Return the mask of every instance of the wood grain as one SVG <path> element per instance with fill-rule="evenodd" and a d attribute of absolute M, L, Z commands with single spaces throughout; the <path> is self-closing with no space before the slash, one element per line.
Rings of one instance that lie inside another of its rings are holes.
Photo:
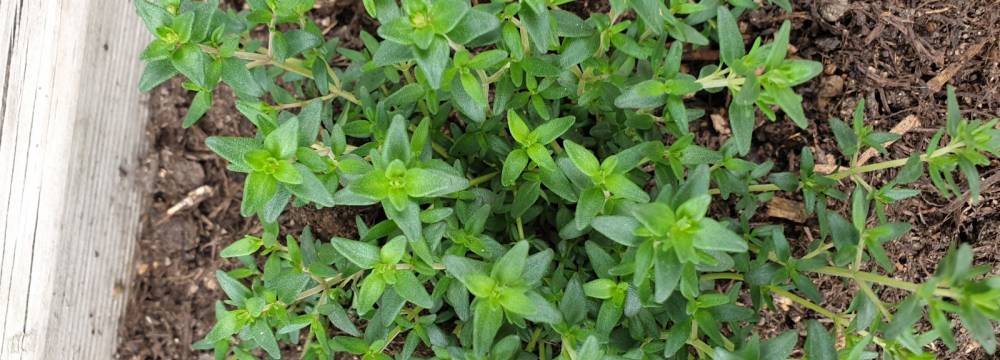
<path fill-rule="evenodd" d="M 3 67 L 0 139 L 0 328 L 0 359 L 108 359 L 113 357 L 118 320 L 126 298 L 120 285 L 126 283 L 141 205 L 141 182 L 137 180 L 139 155 L 144 149 L 142 133 L 147 114 L 136 85 L 142 69 L 137 58 L 144 44 L 146 32 L 129 4 L 118 0 L 9 0 L 0 2 L 0 63 Z"/>

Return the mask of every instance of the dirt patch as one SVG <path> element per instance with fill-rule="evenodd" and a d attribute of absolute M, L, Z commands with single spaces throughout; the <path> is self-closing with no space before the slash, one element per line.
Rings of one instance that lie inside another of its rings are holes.
<path fill-rule="evenodd" d="M 787 121 L 763 122 L 755 134 L 753 161 L 774 160 L 778 171 L 795 169 L 801 146 L 811 146 L 821 164 L 839 155 L 826 119 L 832 117 L 849 118 L 859 97 L 866 98 L 868 121 L 884 132 L 911 114 L 918 117 L 922 125 L 912 130 L 890 148 L 889 158 L 900 158 L 925 148 L 931 132 L 944 125 L 944 91 L 931 90 L 945 77 L 956 87 L 965 117 L 988 119 L 1000 115 L 1000 28 L 1000 5 L 995 0 L 953 1 L 942 0 L 878 1 L 817 0 L 796 2 L 796 12 L 788 14 L 772 9 L 751 12 L 743 18 L 747 37 L 762 36 L 768 40 L 786 18 L 793 22 L 792 42 L 796 56 L 824 62 L 825 72 L 817 79 L 799 88 L 807 115 L 815 124 L 803 132 Z M 214 272 L 227 264 L 216 256 L 221 248 L 242 235 L 260 230 L 256 220 L 239 217 L 242 175 L 226 171 L 224 162 L 205 148 L 204 139 L 211 135 L 252 135 L 252 128 L 233 107 L 234 96 L 225 89 L 216 98 L 214 107 L 197 126 L 186 130 L 179 127 L 192 98 L 175 79 L 154 91 L 149 102 L 153 115 L 147 129 L 151 151 L 144 164 L 149 177 L 147 201 L 127 312 L 121 321 L 119 359 L 199 359 L 201 355 L 189 347 L 209 330 L 214 322 L 213 303 L 224 296 L 215 283 Z M 983 189 L 984 200 L 974 205 L 941 198 L 924 178 L 915 185 L 924 194 L 889 209 L 890 220 L 912 222 L 915 230 L 886 247 L 897 268 L 893 276 L 919 282 L 931 275 L 949 244 L 960 240 L 974 247 L 977 263 L 997 267 L 1000 256 L 1000 191 L 995 183 Z M 380 212 L 370 209 L 339 208 L 335 210 L 291 209 L 280 221 L 291 232 L 310 224 L 318 237 L 353 236 L 356 215 L 369 220 Z M 358 3 L 320 0 L 312 15 L 330 37 L 338 36 L 347 47 L 359 48 L 358 30 L 375 28 Z M 814 316 L 793 306 L 786 311 L 765 313 L 757 328 L 767 336 L 792 327 L 804 331 L 804 320 Z M 830 308 L 845 309 L 854 291 L 850 285 L 832 278 L 816 278 Z M 817 224 L 785 222 L 791 240 L 801 256 Z M 958 333 L 960 350 L 952 359 L 989 359 L 962 330 Z M 719 146 L 719 132 L 707 120 L 696 125 L 701 145 Z M 607 10 L 607 1 L 591 0 L 567 4 L 563 8 L 579 13 Z M 167 217 L 168 210 L 199 189 L 208 186 L 210 193 L 200 195 L 196 204 Z M 709 98 L 704 105 L 708 114 L 719 114 L 725 102 Z M 895 176 L 894 170 L 868 176 L 868 181 L 877 185 Z M 983 178 L 1000 177 L 997 162 L 983 172 Z M 886 300 L 898 299 L 902 294 L 885 290 Z M 712 207 L 720 215 L 733 215 L 730 209 Z"/>

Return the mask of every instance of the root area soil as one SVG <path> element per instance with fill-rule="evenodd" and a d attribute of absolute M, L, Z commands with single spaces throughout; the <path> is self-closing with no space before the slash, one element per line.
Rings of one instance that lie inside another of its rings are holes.
<path fill-rule="evenodd" d="M 944 83 L 955 85 L 964 117 L 986 119 L 1000 116 L 1000 4 L 995 0 L 890 0 L 869 2 L 856 0 L 798 0 L 792 14 L 769 8 L 750 12 L 740 20 L 748 41 L 759 35 L 768 40 L 785 19 L 793 21 L 793 55 L 823 62 L 826 70 L 818 78 L 798 88 L 812 124 L 802 132 L 789 121 L 769 122 L 760 118 L 751 159 L 776 161 L 777 171 L 795 170 L 799 149 L 810 146 L 820 163 L 835 164 L 839 155 L 826 119 L 833 117 L 848 119 L 860 97 L 866 98 L 868 122 L 885 132 L 910 115 L 920 121 L 881 158 L 900 158 L 925 149 L 931 134 L 945 123 Z M 214 321 L 214 303 L 223 296 L 213 273 L 230 265 L 217 256 L 222 247 L 246 234 L 260 231 L 259 222 L 239 216 L 243 176 L 225 170 L 225 163 L 203 144 L 207 135 L 252 135 L 252 128 L 234 108 L 235 96 L 226 89 L 220 91 L 210 112 L 191 130 L 180 127 L 192 97 L 176 79 L 156 89 L 148 100 L 152 115 L 147 126 L 149 149 L 144 163 L 147 206 L 128 290 L 129 304 L 121 320 L 117 359 L 208 359 L 211 354 L 194 352 L 190 345 L 208 332 Z M 891 276 L 918 282 L 930 276 L 951 242 L 965 242 L 974 248 L 977 264 L 989 265 L 997 271 L 1000 252 L 1000 165 L 995 159 L 991 167 L 981 169 L 983 180 L 983 200 L 975 204 L 939 197 L 925 177 L 915 185 L 923 194 L 889 209 L 890 220 L 913 223 L 912 232 L 886 247 L 897 269 Z M 371 220 L 379 210 L 342 207 L 334 210 L 294 209 L 282 216 L 282 227 L 294 233 L 309 224 L 320 238 L 354 236 L 356 216 Z M 358 2 L 319 0 L 312 14 L 319 24 L 348 46 L 359 47 L 358 30 L 374 28 Z M 766 337 L 791 328 L 801 331 L 812 313 L 790 305 L 785 310 L 763 314 L 757 328 Z M 825 305 L 835 309 L 845 309 L 855 288 L 836 279 L 816 277 L 816 281 L 825 296 Z M 758 220 L 783 222 L 793 245 L 802 251 L 815 233 L 816 223 L 803 224 L 759 215 Z M 696 130 L 700 144 L 716 147 L 727 134 L 725 126 L 714 126 L 707 117 Z M 989 359 L 964 330 L 958 332 L 960 350 L 951 359 Z M 581 0 L 566 8 L 581 13 L 607 10 L 607 1 Z M 896 176 L 892 170 L 868 176 L 868 182 L 878 185 Z M 725 116 L 723 104 L 707 104 L 706 113 Z M 884 299 L 894 301 L 905 295 L 885 289 Z M 186 200 L 195 204 L 175 212 L 171 208 Z M 732 216 L 731 209 L 713 209 L 718 216 Z"/>

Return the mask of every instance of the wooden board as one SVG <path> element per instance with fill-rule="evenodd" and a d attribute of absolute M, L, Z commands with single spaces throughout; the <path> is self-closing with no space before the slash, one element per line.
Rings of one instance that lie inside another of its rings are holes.
<path fill-rule="evenodd" d="M 1 0 L 0 5 L 0 63 L 2 87 L 0 110 L 0 325 L 0 359 L 111 359 L 115 350 L 117 326 L 126 298 L 122 284 L 126 285 L 141 211 L 141 185 L 137 177 L 147 115 L 136 85 L 142 68 L 137 58 L 148 36 L 129 3 L 121 0 Z"/>

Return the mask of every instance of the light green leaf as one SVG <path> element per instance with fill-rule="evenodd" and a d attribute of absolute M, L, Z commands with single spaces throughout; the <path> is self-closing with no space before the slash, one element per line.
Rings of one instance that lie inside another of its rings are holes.
<path fill-rule="evenodd" d="M 330 242 L 334 249 L 352 263 L 363 269 L 370 269 L 380 262 L 380 250 L 377 246 L 363 242 L 337 237 L 332 237 Z"/>
<path fill-rule="evenodd" d="M 539 144 L 548 144 L 564 134 L 575 122 L 575 116 L 565 116 L 548 121 L 539 126 L 534 131 L 533 129 L 532 134 L 536 139 Z"/>
<path fill-rule="evenodd" d="M 292 117 L 283 123 L 276 129 L 266 136 L 264 142 L 264 146 L 273 156 L 283 159 L 287 159 L 293 156 L 298 146 L 298 118 Z"/>
<path fill-rule="evenodd" d="M 601 213 L 605 204 L 606 199 L 603 190 L 599 187 L 594 187 L 582 192 L 576 207 L 574 221 L 577 229 L 582 230 L 589 226 L 597 214 Z"/>
<path fill-rule="evenodd" d="M 413 53 L 420 70 L 424 73 L 431 88 L 439 90 L 444 72 L 448 65 L 450 60 L 450 48 L 446 40 L 441 37 L 435 37 L 428 48 L 423 50 L 414 48 Z"/>
<path fill-rule="evenodd" d="M 382 277 L 377 274 L 370 274 L 362 280 L 357 294 L 354 299 L 356 308 L 360 314 L 366 314 L 372 310 L 374 305 L 381 297 L 385 290 L 386 284 Z"/>
<path fill-rule="evenodd" d="M 178 71 L 169 60 L 159 60 L 147 62 L 139 82 L 139 90 L 142 92 L 146 92 L 150 91 L 157 86 L 177 75 Z M 140 3 L 145 1 L 136 1 Z"/>
<path fill-rule="evenodd" d="M 477 353 L 483 354 L 491 348 L 493 343 L 493 339 L 503 323 L 503 311 L 500 306 L 489 301 L 477 300 L 475 305 L 473 317 L 473 347 Z"/>
<path fill-rule="evenodd" d="M 701 228 L 697 234 L 695 240 L 695 247 L 705 250 L 714 251 L 721 251 L 742 253 L 748 251 L 748 246 L 745 240 L 741 237 L 713 219 L 705 218 L 700 221 Z"/>
<path fill-rule="evenodd" d="M 434 301 L 412 271 L 403 270 L 396 273 L 397 279 L 394 287 L 396 291 L 401 297 L 414 304 L 423 308 L 429 309 L 434 306 Z"/>
<path fill-rule="evenodd" d="M 198 121 L 212 106 L 212 91 L 203 90 L 197 92 L 186 115 L 182 127 L 188 128 Z"/>
<path fill-rule="evenodd" d="M 528 163 L 529 159 L 527 153 L 522 149 L 515 149 L 509 153 L 503 164 L 501 177 L 501 181 L 504 186 L 512 186 L 519 177 Z"/>
<path fill-rule="evenodd" d="M 277 191 L 277 181 L 273 176 L 259 172 L 251 172 L 246 179 L 241 207 L 241 214 L 246 217 L 255 214 L 265 206 L 271 199 Z"/>
<path fill-rule="evenodd" d="M 237 257 L 249 255 L 257 251 L 263 244 L 261 239 L 253 236 L 245 236 L 245 237 L 232 243 L 220 252 L 220 256 L 224 258 Z"/>
<path fill-rule="evenodd" d="M 527 241 L 520 241 L 514 246 L 502 257 L 493 265 L 491 272 L 491 276 L 502 284 L 511 284 L 519 280 L 524 269 L 529 247 Z"/>
<path fill-rule="evenodd" d="M 805 354 L 812 360 L 837 360 L 837 353 L 832 336 L 827 331 L 820 323 L 815 320 L 808 320 L 807 326 L 808 335 L 805 344 Z"/>
<path fill-rule="evenodd" d="M 417 198 L 426 197 L 438 197 L 446 195 L 466 189 L 469 185 L 469 181 L 462 177 L 438 170 L 414 168 L 407 170 L 405 178 L 406 191 L 409 196 Z"/>
<path fill-rule="evenodd" d="M 551 156 L 549 149 L 541 143 L 534 143 L 526 149 L 528 157 L 541 168 L 548 170 L 553 170 L 557 169 L 554 161 Z"/>
<path fill-rule="evenodd" d="M 577 144 L 570 140 L 564 140 L 563 145 L 567 154 L 573 163 L 580 171 L 589 176 L 594 177 L 600 174 L 600 164 L 596 157 L 588 150 L 582 146 Z"/>
<path fill-rule="evenodd" d="M 171 57 L 171 62 L 174 68 L 190 80 L 199 86 L 206 87 L 206 73 L 208 64 L 210 60 L 196 45 L 188 44 L 176 50 Z"/>
<path fill-rule="evenodd" d="M 635 246 L 638 242 L 638 238 L 634 234 L 641 224 L 631 217 L 621 216 L 597 216 L 593 220 L 590 225 L 601 234 L 618 243 L 628 246 Z"/>
<path fill-rule="evenodd" d="M 257 344 L 263 348 L 272 359 L 277 359 L 281 358 L 281 351 L 270 326 L 264 319 L 259 319 L 250 327 L 250 336 Z"/>
<path fill-rule="evenodd" d="M 739 30 L 739 27 L 735 18 L 726 6 L 719 6 L 717 9 L 717 17 L 718 37 L 721 60 L 726 64 L 732 66 L 736 66 L 738 60 L 742 58 L 745 54 L 745 47 L 742 35 Z"/>

